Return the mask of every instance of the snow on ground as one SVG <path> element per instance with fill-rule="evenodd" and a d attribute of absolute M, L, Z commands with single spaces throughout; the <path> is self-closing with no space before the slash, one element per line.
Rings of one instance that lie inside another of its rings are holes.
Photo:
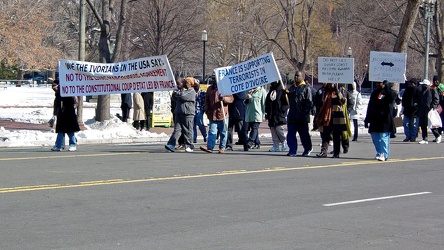
<path fill-rule="evenodd" d="M 35 87 L 30 87 L 26 85 L 21 87 L 9 86 L 6 90 L 0 89 L 0 120 L 10 120 L 16 122 L 20 122 L 42 124 L 46 124 L 52 116 L 53 109 L 54 93 L 50 86 L 42 85 Z M 110 142 L 149 142 L 148 137 L 155 141 L 163 140 L 169 136 L 164 133 L 159 134 L 146 131 L 138 131 L 131 126 L 131 123 L 124 123 L 114 115 L 121 112 L 120 107 L 120 102 L 111 102 L 111 111 L 112 119 L 104 122 L 97 122 L 94 120 L 95 110 L 95 104 L 84 102 L 83 117 L 84 124 L 87 129 L 76 134 L 80 144 L 87 142 L 93 143 Z M 56 135 L 53 130 L 47 132 L 27 130 L 6 130 L 0 126 L 0 147 L 42 146 L 52 146 L 55 141 Z"/>

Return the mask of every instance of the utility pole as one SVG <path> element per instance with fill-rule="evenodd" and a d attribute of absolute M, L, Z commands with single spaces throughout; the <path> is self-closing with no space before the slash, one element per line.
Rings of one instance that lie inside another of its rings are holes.
<path fill-rule="evenodd" d="M 85 14 L 86 10 L 86 0 L 80 0 L 79 17 L 79 41 L 78 56 L 78 60 L 81 61 L 85 61 L 85 53 L 86 23 L 86 18 Z M 85 128 L 83 121 L 83 96 L 79 96 L 78 99 L 78 106 L 77 111 L 79 128 L 80 127 L 83 131 Z"/>

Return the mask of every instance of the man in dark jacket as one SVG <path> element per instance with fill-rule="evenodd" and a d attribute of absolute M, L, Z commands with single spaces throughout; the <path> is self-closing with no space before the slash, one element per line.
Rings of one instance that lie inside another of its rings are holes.
<path fill-rule="evenodd" d="M 146 123 L 146 130 L 149 131 L 151 127 L 151 114 L 153 106 L 153 93 L 151 92 L 144 92 L 140 95 L 142 95 L 144 102 L 144 108 L 146 116 L 146 119 L 144 123 Z M 141 126 L 143 130 L 144 127 L 144 124 L 142 122 Z"/>
<path fill-rule="evenodd" d="M 132 100 L 131 93 L 125 93 L 121 94 L 121 104 L 122 116 L 122 120 L 123 122 L 127 122 L 128 120 L 130 111 L 132 107 Z"/>
<path fill-rule="evenodd" d="M 233 94 L 234 100 L 233 102 L 228 104 L 229 116 L 229 121 L 227 131 L 227 140 L 226 149 L 232 151 L 233 139 L 233 131 L 238 133 L 239 144 L 244 145 L 244 151 L 248 151 L 247 140 L 248 140 L 247 131 L 244 119 L 245 119 L 245 108 L 246 110 L 245 104 L 246 96 L 247 92 L 238 92 L 240 93 Z"/>
<path fill-rule="evenodd" d="M 287 122 L 286 118 L 288 110 L 288 104 L 283 85 L 280 81 L 276 81 L 271 83 L 270 88 L 265 100 L 265 117 L 268 121 L 268 125 L 270 129 L 272 137 L 273 143 L 273 147 L 268 151 L 272 152 L 285 151 L 287 150 L 286 139 L 284 131 L 284 126 Z M 281 143 L 281 149 L 279 146 Z"/>
<path fill-rule="evenodd" d="M 416 87 L 418 82 L 416 78 L 411 78 L 407 83 L 407 87 L 404 92 L 401 103 L 403 111 L 403 122 L 404 131 L 406 138 L 402 141 L 407 142 L 415 142 L 418 132 L 418 109 L 420 94 L 420 90 Z"/>
<path fill-rule="evenodd" d="M 299 133 L 302 145 L 304 149 L 302 155 L 307 156 L 313 151 L 309 130 L 310 116 L 312 109 L 312 95 L 309 87 L 304 80 L 305 74 L 301 71 L 296 71 L 294 84 L 290 86 L 290 88 L 286 90 L 289 101 L 289 111 L 287 117 L 287 142 L 289 149 L 287 156 L 296 156 L 298 144 L 297 143 L 296 133 Z"/>
<path fill-rule="evenodd" d="M 422 140 L 418 144 L 428 144 L 428 115 L 431 109 L 436 109 L 439 102 L 439 96 L 435 89 L 431 88 L 431 84 L 429 80 L 425 79 L 420 83 L 420 91 L 419 108 L 418 112 L 419 124 L 422 134 Z M 435 137 L 435 142 L 440 143 L 441 141 L 441 137 L 439 133 L 437 128 L 431 128 L 432 133 Z"/>

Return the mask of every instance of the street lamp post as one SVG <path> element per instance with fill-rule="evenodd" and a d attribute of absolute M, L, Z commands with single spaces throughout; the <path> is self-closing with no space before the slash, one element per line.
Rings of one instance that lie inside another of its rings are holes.
<path fill-rule="evenodd" d="M 352 56 L 352 52 L 353 52 L 351 47 L 348 47 L 346 54 L 348 58 L 351 58 Z"/>
<path fill-rule="evenodd" d="M 429 56 L 430 38 L 430 26 L 434 13 L 434 7 L 436 0 L 423 0 L 424 15 L 426 26 L 425 48 L 424 55 L 425 53 L 424 72 L 424 79 L 428 79 Z"/>
<path fill-rule="evenodd" d="M 208 39 L 207 35 L 207 31 L 205 30 L 203 30 L 202 33 L 201 40 L 203 43 L 203 69 L 202 80 L 205 81 L 205 70 L 206 58 L 205 54 L 206 50 L 205 46 Z"/>

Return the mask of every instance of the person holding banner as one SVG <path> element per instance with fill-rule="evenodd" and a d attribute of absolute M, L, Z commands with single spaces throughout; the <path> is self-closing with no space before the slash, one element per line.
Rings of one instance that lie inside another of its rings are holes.
<path fill-rule="evenodd" d="M 250 132 L 247 144 L 249 149 L 260 149 L 259 131 L 259 127 L 261 123 L 265 117 L 265 101 L 267 93 L 263 87 L 260 86 L 255 88 L 251 89 L 247 95 L 246 115 L 245 120 L 249 125 Z"/>
<path fill-rule="evenodd" d="M 321 152 L 315 155 L 318 157 L 323 158 L 327 157 L 328 147 L 332 136 L 333 139 L 333 158 L 339 158 L 340 151 L 341 145 L 341 138 L 346 130 L 347 132 L 346 114 L 343 110 L 347 108 L 345 104 L 347 100 L 342 91 L 338 88 L 337 84 L 327 83 L 322 104 L 315 122 L 317 123 L 320 132 L 322 141 Z"/>
<path fill-rule="evenodd" d="M 295 75 L 295 81 L 286 91 L 289 102 L 289 111 L 287 117 L 287 144 L 289 148 L 288 156 L 296 156 L 298 146 L 297 142 L 296 133 L 298 133 L 300 137 L 302 145 L 304 149 L 302 156 L 307 156 L 313 151 L 309 130 L 310 117 L 313 105 L 312 98 L 312 94 L 309 86 L 304 82 L 305 74 L 301 71 L 297 71 Z"/>
<path fill-rule="evenodd" d="M 217 133 L 220 132 L 219 147 L 219 153 L 224 153 L 226 145 L 227 139 L 227 126 L 229 114 L 228 111 L 228 104 L 234 101 L 233 95 L 221 96 L 218 90 L 218 86 L 215 80 L 212 85 L 208 87 L 206 94 L 205 103 L 205 113 L 210 121 L 209 127 L 208 138 L 206 146 L 201 146 L 200 149 L 208 153 L 211 153 L 215 146 L 216 142 Z"/>
<path fill-rule="evenodd" d="M 265 117 L 268 121 L 268 125 L 270 129 L 273 143 L 273 147 L 268 151 L 272 152 L 287 151 L 286 139 L 285 135 L 284 126 L 287 122 L 286 117 L 288 109 L 288 105 L 282 83 L 280 81 L 276 81 L 271 83 L 270 90 L 266 96 L 265 105 Z M 282 146 L 280 149 L 280 143 Z"/>
<path fill-rule="evenodd" d="M 121 104 L 122 116 L 121 118 L 122 122 L 127 122 L 128 120 L 130 111 L 132 107 L 132 98 L 131 93 L 122 93 L 121 96 Z"/>
<path fill-rule="evenodd" d="M 390 133 L 394 131 L 394 122 L 392 114 L 393 107 L 393 102 L 397 96 L 396 92 L 390 89 L 388 85 L 388 80 L 383 80 L 385 81 L 377 83 L 377 87 L 371 94 L 364 123 L 370 134 L 376 151 L 376 155 L 375 159 L 379 161 L 385 161 L 389 158 L 390 152 Z"/>
<path fill-rule="evenodd" d="M 184 79 L 184 83 L 183 87 L 180 91 L 176 92 L 175 99 L 176 97 L 176 104 L 174 112 L 174 130 L 170 138 L 165 147 L 168 151 L 175 152 L 175 146 L 178 139 L 182 134 L 184 136 L 185 152 L 193 152 L 194 147 L 192 143 L 193 131 L 193 127 L 195 112 L 195 107 L 196 93 L 193 87 L 196 80 L 192 77 L 188 77 Z"/>
<path fill-rule="evenodd" d="M 69 147 L 68 151 L 76 151 L 76 147 L 77 143 L 75 135 L 75 132 L 81 131 L 77 119 L 76 109 L 77 107 L 77 97 L 61 97 L 60 92 L 59 81 L 55 80 L 53 83 L 53 89 L 56 93 L 56 97 L 54 103 L 54 110 L 57 110 L 56 130 L 57 136 L 55 146 L 50 151 L 60 151 L 63 149 L 65 140 L 65 134 L 67 134 L 69 139 Z"/>

